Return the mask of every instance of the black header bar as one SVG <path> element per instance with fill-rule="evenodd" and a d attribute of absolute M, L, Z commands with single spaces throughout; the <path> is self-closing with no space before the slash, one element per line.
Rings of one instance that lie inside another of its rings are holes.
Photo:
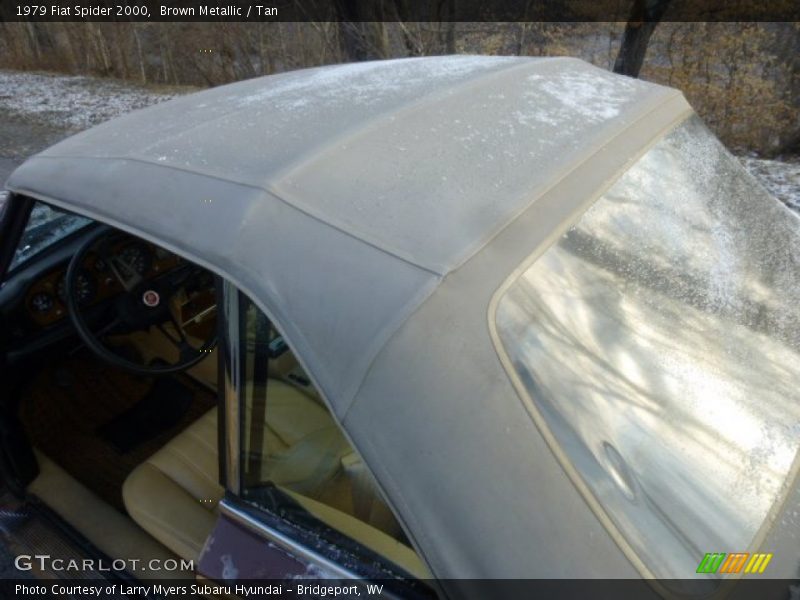
<path fill-rule="evenodd" d="M 641 10 L 633 12 L 635 1 L 647 8 L 667 3 L 662 20 L 675 22 L 800 21 L 800 2 L 793 0 L 495 0 L 353 0 L 2 0 L 0 8 L 0 22 L 4 21 L 181 22 L 300 22 L 304 21 L 395 22 L 440 22 L 447 21 L 470 22 L 591 22 L 628 21 L 631 14 L 642 14 Z M 644 15 L 658 13 L 645 9 Z"/>

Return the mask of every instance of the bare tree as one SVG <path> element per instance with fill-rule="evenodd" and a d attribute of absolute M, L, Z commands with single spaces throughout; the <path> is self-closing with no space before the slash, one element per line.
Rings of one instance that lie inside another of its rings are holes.
<path fill-rule="evenodd" d="M 439 3 L 438 10 L 440 22 L 446 23 L 445 28 L 444 44 L 446 54 L 454 54 L 456 51 L 456 45 L 455 41 L 456 33 L 456 11 L 455 0 L 443 0 Z"/>
<path fill-rule="evenodd" d="M 144 58 L 141 41 L 139 26 L 137 23 L 131 23 L 131 26 L 136 48 L 137 56 L 137 62 L 138 62 L 140 78 L 143 83 L 147 83 L 147 77 Z"/>
<path fill-rule="evenodd" d="M 634 77 L 638 76 L 644 61 L 649 41 L 656 27 L 663 16 L 671 0 L 635 0 L 624 32 L 621 46 L 614 65 L 614 72 Z"/>
<path fill-rule="evenodd" d="M 339 23 L 340 48 L 344 59 L 351 61 L 360 61 L 387 58 L 389 54 L 389 43 L 385 25 L 383 21 L 385 16 L 383 2 L 365 3 L 355 0 L 335 0 L 333 4 Z"/>

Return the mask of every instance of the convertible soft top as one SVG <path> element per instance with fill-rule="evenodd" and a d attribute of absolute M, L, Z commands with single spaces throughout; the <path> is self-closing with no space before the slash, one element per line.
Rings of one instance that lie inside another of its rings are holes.
<path fill-rule="evenodd" d="M 259 301 L 282 328 L 338 414 L 343 415 L 373 359 L 386 340 L 448 273 L 463 263 L 555 183 L 653 111 L 685 112 L 688 106 L 676 90 L 614 75 L 575 59 L 454 56 L 387 61 L 316 68 L 250 80 L 190 95 L 129 114 L 70 138 L 30 159 L 11 176 L 7 187 L 108 222 L 177 251 L 229 278 Z"/>
<path fill-rule="evenodd" d="M 276 322 L 388 497 L 432 571 L 442 578 L 593 577 L 652 577 L 654 561 L 669 556 L 672 573 L 693 575 L 695 553 L 769 548 L 771 573 L 785 577 L 796 570 L 796 514 L 800 501 L 795 454 L 785 451 L 788 496 L 742 516 L 752 522 L 731 538 L 719 524 L 735 512 L 733 503 L 720 512 L 701 484 L 680 502 L 699 502 L 679 525 L 657 503 L 682 493 L 689 468 L 654 475 L 662 461 L 647 463 L 647 502 L 614 495 L 614 447 L 628 448 L 629 426 L 660 447 L 643 454 L 676 463 L 664 442 L 674 423 L 692 441 L 718 439 L 653 402 L 657 394 L 600 398 L 596 414 L 582 409 L 572 391 L 604 380 L 606 361 L 617 365 L 627 382 L 629 364 L 645 364 L 638 347 L 618 343 L 633 329 L 643 336 L 661 314 L 668 339 L 687 343 L 708 334 L 690 315 L 718 315 L 699 299 L 649 305 L 659 294 L 648 289 L 634 304 L 625 283 L 609 284 L 605 305 L 592 285 L 584 285 L 572 261 L 550 262 L 551 287 L 531 287 L 556 308 L 564 327 L 561 354 L 521 316 L 517 339 L 542 352 L 510 355 L 498 337 L 497 302 L 523 274 L 555 246 L 574 253 L 563 235 L 598 199 L 626 181 L 605 226 L 604 243 L 626 245 L 625 228 L 644 243 L 629 249 L 632 257 L 663 258 L 655 239 L 691 255 L 680 232 L 697 222 L 726 258 L 735 240 L 748 240 L 742 255 L 776 257 L 778 210 L 720 146 L 695 143 L 709 137 L 679 92 L 612 74 L 572 59 L 443 57 L 328 67 L 253 80 L 181 98 L 125 117 L 72 138 L 29 160 L 10 177 L 11 189 L 99 219 L 171 249 L 219 273 L 248 294 Z M 791 289 L 794 271 L 719 260 L 719 281 L 727 281 L 727 269 L 764 274 L 770 290 Z M 560 386 L 559 405 L 546 406 L 547 394 L 528 394 L 544 378 L 525 380 L 514 356 L 537 356 L 536 367 Z M 651 552 L 633 522 L 646 504 L 673 539 Z M 757 211 L 767 225 L 731 238 L 720 215 L 734 215 L 756 226 L 751 203 L 765 201 Z M 575 330 L 608 339 L 581 362 L 574 353 Z M 578 437 L 555 437 L 566 407 L 584 418 L 564 423 L 562 432 L 591 433 L 592 449 Z M 698 221 L 685 221 L 665 205 L 691 212 L 704 197 L 719 213 L 697 212 Z M 760 325 L 746 337 L 777 366 Z M 664 387 L 662 356 L 654 349 L 652 391 Z M 665 280 L 653 269 L 660 285 L 690 289 L 687 264 L 676 280 Z M 698 463 L 723 472 L 711 459 L 732 460 L 721 445 Z M 652 211 L 636 212 L 636 194 L 649 190 Z M 686 151 L 654 152 L 675 134 Z M 573 302 L 559 290 L 574 284 L 586 302 Z M 621 306 L 638 316 L 623 328 L 616 317 Z M 727 302 L 731 297 L 713 280 L 708 293 Z M 776 441 L 765 428 L 761 433 L 768 457 Z M 600 423 L 599 414 L 623 423 L 618 430 Z M 670 427 L 647 429 L 662 416 Z M 598 494 L 585 482 L 596 476 Z M 680 376 L 687 385 L 706 380 Z M 670 162 L 692 161 L 693 170 Z M 766 286 L 749 287 L 756 298 Z M 669 481 L 682 482 L 665 494 Z"/>

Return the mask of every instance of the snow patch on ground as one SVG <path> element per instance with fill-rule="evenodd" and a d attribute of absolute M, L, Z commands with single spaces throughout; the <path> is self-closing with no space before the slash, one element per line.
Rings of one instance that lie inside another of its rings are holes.
<path fill-rule="evenodd" d="M 751 157 L 739 157 L 744 165 L 774 197 L 796 211 L 800 212 L 800 157 L 794 157 L 783 160 L 770 160 Z"/>
<path fill-rule="evenodd" d="M 0 71 L 0 110 L 12 111 L 31 117 L 37 117 L 62 129 L 81 130 L 131 111 L 174 98 L 180 94 L 175 92 L 161 93 L 123 82 L 82 76 L 69 76 L 10 71 Z"/>

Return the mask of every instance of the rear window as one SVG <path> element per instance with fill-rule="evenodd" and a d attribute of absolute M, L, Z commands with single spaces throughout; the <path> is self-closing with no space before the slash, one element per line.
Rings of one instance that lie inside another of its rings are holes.
<path fill-rule="evenodd" d="M 761 189 L 695 117 L 689 119 L 654 146 L 553 245 L 501 291 L 494 318 L 501 353 L 518 388 L 541 428 L 546 430 L 567 470 L 585 484 L 611 529 L 656 577 L 677 579 L 703 576 L 712 588 L 720 574 L 694 575 L 705 553 L 750 551 L 761 543 L 771 511 L 777 508 L 797 470 L 800 441 L 800 220 Z"/>

